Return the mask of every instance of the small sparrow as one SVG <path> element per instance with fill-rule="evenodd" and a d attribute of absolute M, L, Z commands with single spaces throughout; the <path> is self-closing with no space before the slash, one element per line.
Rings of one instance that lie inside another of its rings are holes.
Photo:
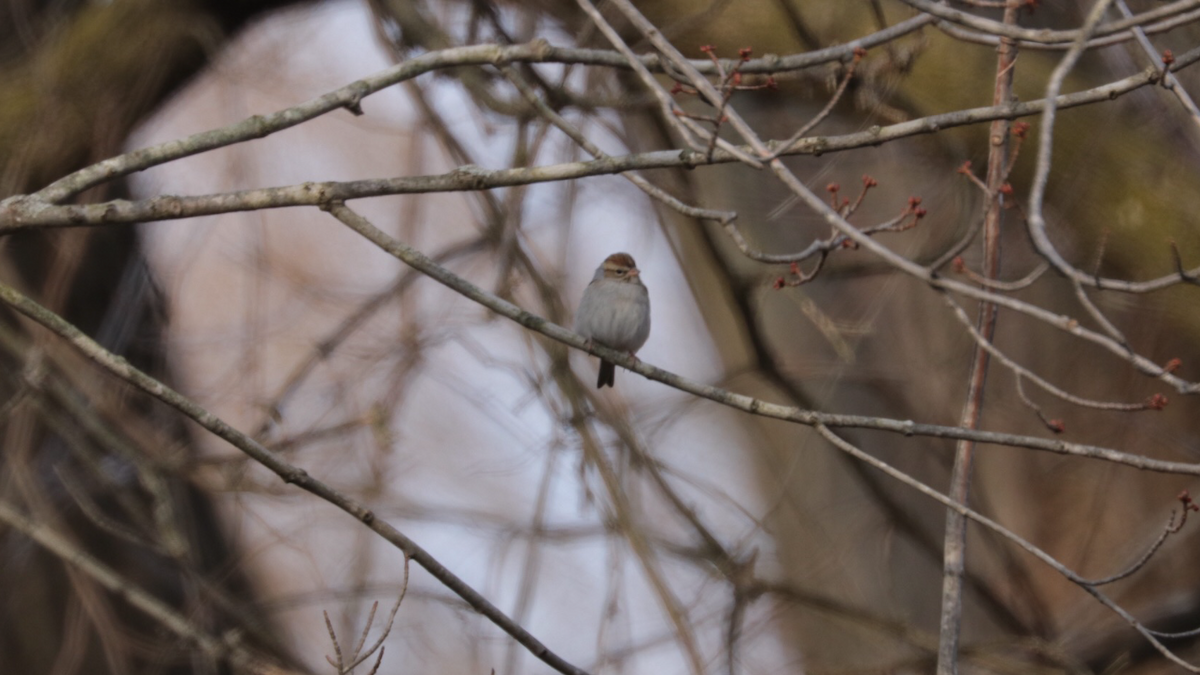
<path fill-rule="evenodd" d="M 648 292 L 641 280 L 640 273 L 632 256 L 626 253 L 613 253 L 598 267 L 592 280 L 584 293 L 575 317 L 574 330 L 590 341 L 614 349 L 629 352 L 632 357 L 646 341 L 650 330 L 650 310 Z M 615 365 L 602 358 L 596 388 L 614 385 Z"/>

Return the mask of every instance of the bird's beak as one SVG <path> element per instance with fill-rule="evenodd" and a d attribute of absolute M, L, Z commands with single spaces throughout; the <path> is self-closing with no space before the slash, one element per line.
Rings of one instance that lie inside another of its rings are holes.
<path fill-rule="evenodd" d="M 628 275 L 631 277 L 636 277 L 640 275 L 640 271 L 637 268 L 633 268 L 629 270 Z"/>

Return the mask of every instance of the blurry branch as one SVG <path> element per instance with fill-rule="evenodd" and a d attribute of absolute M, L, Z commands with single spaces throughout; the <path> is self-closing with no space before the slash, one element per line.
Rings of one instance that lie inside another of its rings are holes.
<path fill-rule="evenodd" d="M 659 84 L 649 70 L 636 61 L 631 48 L 624 41 L 616 29 L 607 22 L 596 7 L 591 2 L 581 1 L 576 4 L 591 18 L 593 23 L 618 51 L 624 54 L 634 68 L 634 72 L 659 101 L 662 108 L 664 122 L 673 127 L 684 141 L 707 160 L 711 160 L 714 150 L 718 147 L 744 163 L 756 169 L 762 169 L 762 163 L 742 149 L 734 149 L 729 142 L 719 138 L 717 128 L 709 133 L 676 106 L 669 92 Z M 700 82 L 709 89 L 705 93 L 711 105 L 718 110 L 722 105 L 723 97 L 717 94 L 710 83 L 703 78 L 689 77 L 696 89 L 702 88 Z M 657 47 L 666 40 L 656 30 L 646 34 Z M 678 72 L 681 62 L 659 48 L 661 53 L 667 57 L 666 61 Z M 695 66 L 689 63 L 685 67 L 695 72 Z M 679 75 L 673 75 L 673 79 L 680 80 Z M 718 121 L 724 121 L 728 117 L 722 116 Z"/>
<path fill-rule="evenodd" d="M 252 436 L 262 439 L 280 417 L 285 406 L 320 365 L 326 362 L 333 353 L 361 327 L 386 307 L 388 302 L 404 294 L 421 275 L 410 271 L 400 276 L 394 283 L 374 294 L 346 316 L 333 330 L 316 342 L 312 350 L 292 367 L 276 391 L 264 405 L 266 414 Z M 482 248 L 482 242 L 474 239 L 451 246 L 433 258 L 443 264 L 478 251 Z M 288 439 L 272 444 L 277 448 L 306 439 Z"/>
<path fill-rule="evenodd" d="M 919 673 L 932 669 L 937 653 L 938 635 L 916 628 L 906 621 L 883 617 L 816 592 L 784 584 L 756 581 L 748 591 L 756 596 L 768 595 L 780 601 L 796 604 L 853 624 L 878 635 L 892 638 L 926 655 L 907 660 L 908 664 Z M 1062 672 L 1048 669 L 1032 670 L 1029 661 L 1006 652 L 1014 645 L 1039 655 L 1067 672 L 1078 673 L 1078 668 L 1072 668 L 1067 657 L 1042 639 L 1033 638 L 992 645 L 977 645 L 965 646 L 961 653 L 964 661 L 975 662 L 992 672 L 1026 675 L 1036 672 Z M 893 670 L 878 668 L 835 672 L 905 672 L 905 668 L 897 666 Z"/>
<path fill-rule="evenodd" d="M 689 667 L 694 675 L 706 674 L 705 662 L 696 638 L 695 629 L 683 605 L 672 590 L 665 575 L 657 553 L 636 517 L 637 510 L 632 503 L 613 463 L 602 453 L 603 444 L 594 432 L 587 427 L 586 417 L 580 416 L 575 430 L 581 435 L 586 460 L 589 466 L 594 467 L 600 476 L 610 501 L 616 528 L 628 542 L 641 567 L 649 585 L 672 625 L 676 639 L 687 658 Z M 576 395 L 575 400 L 581 404 L 584 398 Z M 569 377 L 575 376 L 564 372 Z"/>
<path fill-rule="evenodd" d="M 102 531 L 155 552 L 177 564 L 188 584 L 219 609 L 259 646 L 273 645 L 277 641 L 247 604 L 196 566 L 204 554 L 196 550 L 187 532 L 189 509 L 179 503 L 170 483 L 172 473 L 179 470 L 180 457 L 165 456 L 171 451 L 148 449 L 171 445 L 158 429 L 141 428 L 138 420 L 131 421 L 119 403 L 112 409 L 90 403 L 105 400 L 92 370 L 83 366 L 76 351 L 34 341 L 20 334 L 14 324 L 0 324 L 0 349 L 20 367 L 8 373 L 23 387 L 5 404 L 9 407 L 27 400 L 42 423 L 60 435 L 76 461 L 57 463 L 53 470 L 80 513 Z M 112 462 L 116 460 L 133 471 L 137 482 L 126 483 L 113 477 Z M 96 500 L 97 493 L 116 502 L 120 514 L 109 513 Z M 143 502 L 133 484 L 149 497 Z"/>
<path fill-rule="evenodd" d="M 32 520 L 6 501 L 0 499 L 0 521 L 26 536 L 115 595 L 150 616 L 171 632 L 197 646 L 212 661 L 229 663 L 237 672 L 255 675 L 284 675 L 289 672 L 248 651 L 239 643 L 234 633 L 219 639 L 208 634 L 159 599 L 148 593 L 46 525 Z"/>

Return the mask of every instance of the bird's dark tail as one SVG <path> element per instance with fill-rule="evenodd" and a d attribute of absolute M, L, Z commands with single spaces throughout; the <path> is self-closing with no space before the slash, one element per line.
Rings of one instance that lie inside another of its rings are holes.
<path fill-rule="evenodd" d="M 613 387 L 615 379 L 615 364 L 601 359 L 597 385 L 598 389 L 606 386 Z"/>

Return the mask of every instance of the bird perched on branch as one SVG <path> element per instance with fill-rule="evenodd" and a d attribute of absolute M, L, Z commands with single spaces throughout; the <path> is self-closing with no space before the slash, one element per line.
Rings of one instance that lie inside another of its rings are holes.
<path fill-rule="evenodd" d="M 627 351 L 632 357 L 647 340 L 650 329 L 650 309 L 648 292 L 640 277 L 640 271 L 629 253 L 613 253 L 598 267 L 592 280 L 584 293 L 575 317 L 574 330 L 592 342 L 617 350 Z M 614 385 L 615 365 L 602 358 L 596 388 Z"/>

